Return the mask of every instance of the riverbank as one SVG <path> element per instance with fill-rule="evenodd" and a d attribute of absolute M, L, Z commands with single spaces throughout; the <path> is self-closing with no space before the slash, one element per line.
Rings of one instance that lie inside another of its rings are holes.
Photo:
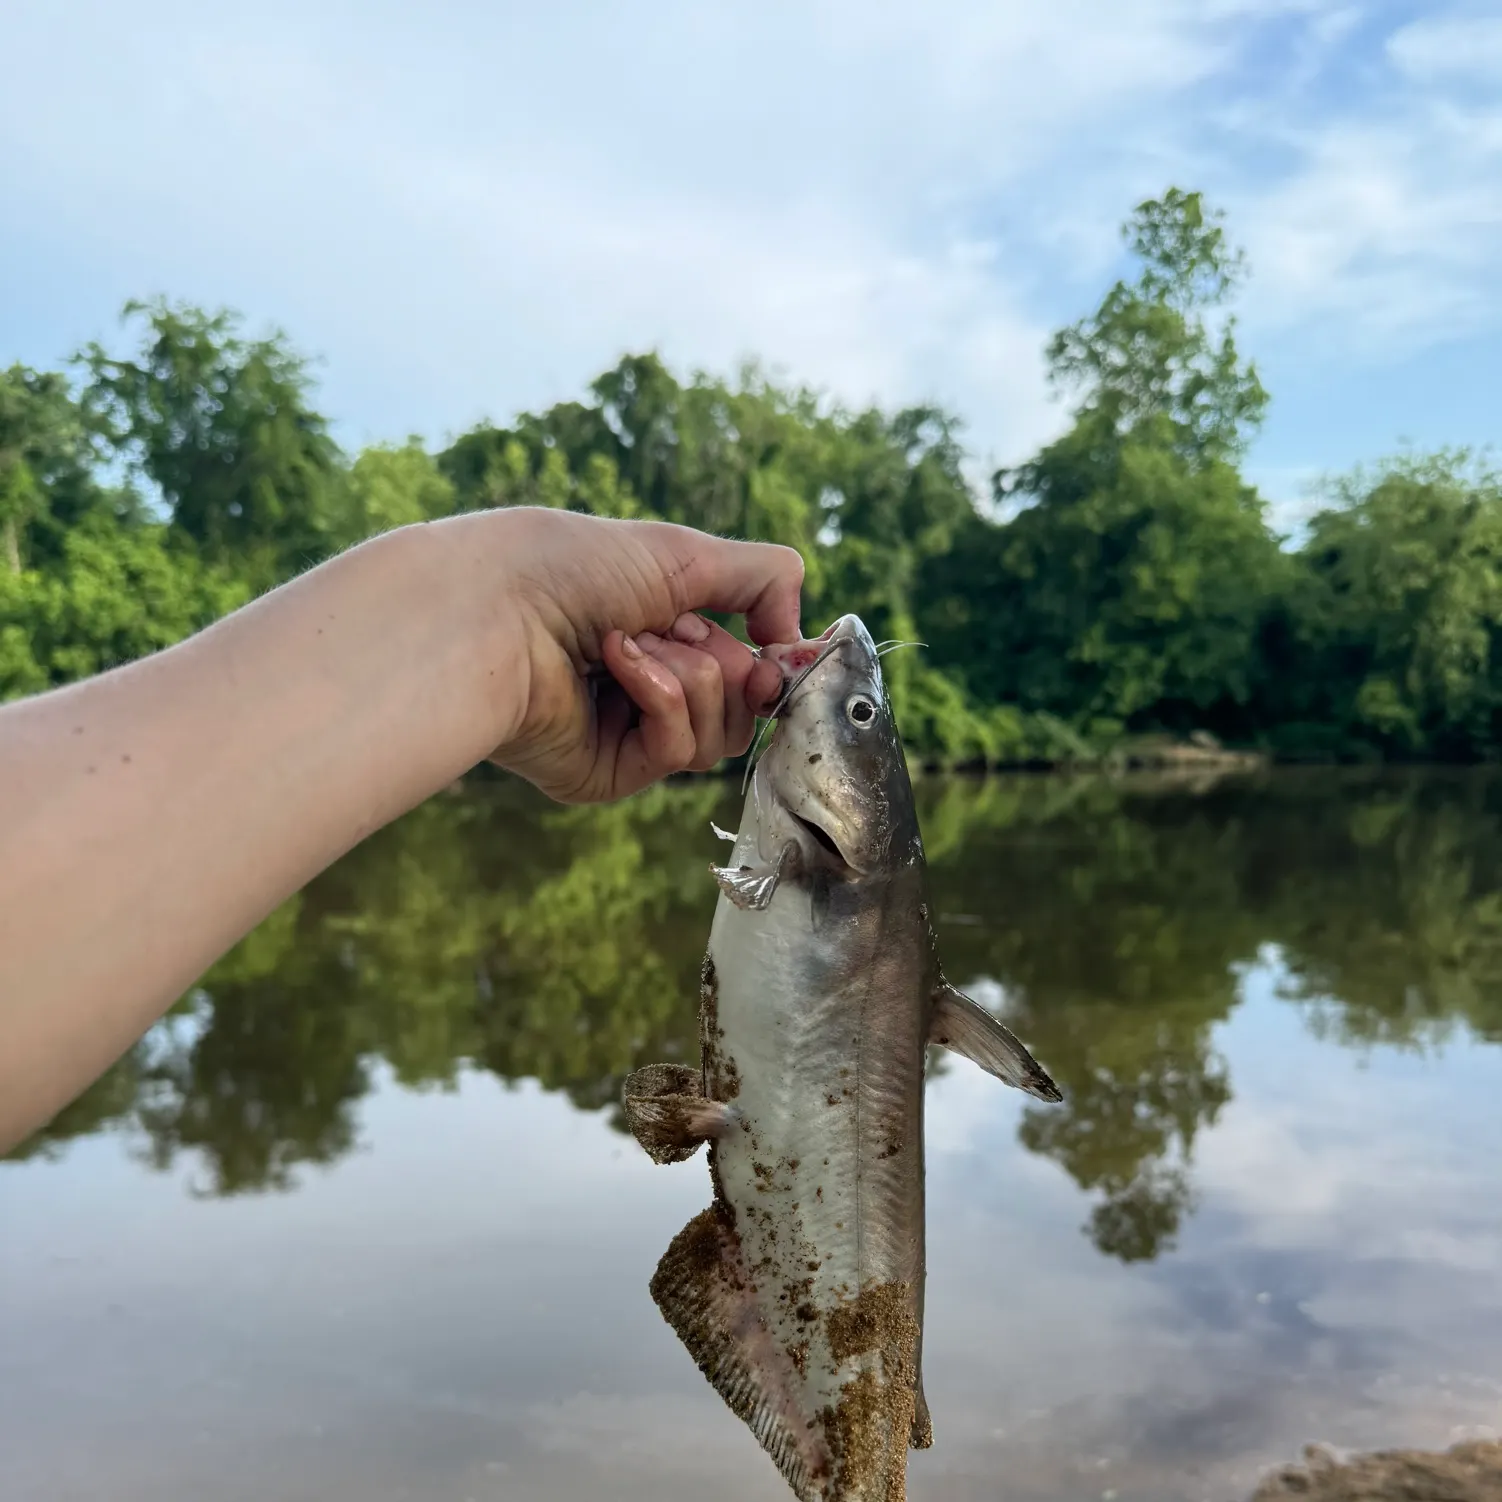
<path fill-rule="evenodd" d="M 1374 1452 L 1344 1459 L 1319 1445 L 1306 1448 L 1304 1462 L 1282 1468 L 1264 1480 L 1249 1502 L 1282 1502 L 1293 1497 L 1315 1502 L 1497 1502 L 1502 1496 L 1502 1442 L 1483 1440 L 1458 1443 L 1446 1452 L 1399 1450 Z"/>
<path fill-rule="evenodd" d="M 1227 748 L 1207 732 L 1196 732 L 1184 739 L 1157 734 L 1132 738 L 1098 750 L 1082 742 L 1077 748 L 1059 756 L 952 767 L 937 759 L 914 757 L 929 771 L 966 770 L 1009 772 L 1025 771 L 1062 772 L 1080 770 L 1103 771 L 1144 771 L 1223 772 L 1260 770 L 1272 764 L 1272 758 L 1259 751 Z"/>

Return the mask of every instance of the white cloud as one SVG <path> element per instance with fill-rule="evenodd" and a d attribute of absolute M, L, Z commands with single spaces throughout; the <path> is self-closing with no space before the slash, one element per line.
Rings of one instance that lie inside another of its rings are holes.
<path fill-rule="evenodd" d="M 1502 1223 L 1477 1209 L 1472 1130 L 1490 1097 L 1490 1081 L 1466 1091 L 1437 1073 L 1401 1078 L 1383 1060 L 1376 1079 L 1339 1055 L 1334 1065 L 1311 1069 L 1321 1050 L 1303 1041 L 1281 1086 L 1289 1092 L 1279 1099 L 1259 1091 L 1254 1077 L 1197 1147 L 1194 1173 L 1206 1201 L 1239 1217 L 1239 1235 L 1246 1243 L 1304 1253 L 1335 1252 L 1349 1260 L 1483 1273 L 1493 1278 L 1502 1267 Z M 1372 1101 L 1380 1096 L 1387 1119 L 1381 1132 L 1353 1125 L 1371 1118 Z M 1434 1105 L 1442 1092 L 1450 1115 L 1446 1120 Z"/>
<path fill-rule="evenodd" d="M 1251 291 L 1254 316 L 1269 327 L 1300 325 L 1366 357 L 1381 352 L 1391 359 L 1495 321 L 1502 311 L 1492 270 L 1502 238 L 1502 114 L 1421 99 L 1385 120 L 1341 120 L 1302 134 L 1298 169 L 1245 208 L 1246 235 L 1258 278 Z"/>
<path fill-rule="evenodd" d="M 65 24 L 83 55 L 64 77 L 23 67 L 4 122 L 33 193 L 83 237 L 109 236 L 109 257 L 142 262 L 171 287 L 245 289 L 344 363 L 371 362 L 390 383 L 418 374 L 468 395 L 448 403 L 452 422 L 567 395 L 624 348 L 657 345 L 679 363 L 727 367 L 752 352 L 851 401 L 936 399 L 966 409 L 981 443 L 1015 457 L 1058 423 L 1040 380 L 1044 325 L 1020 306 L 1009 271 L 987 248 L 1009 233 L 970 228 L 993 196 L 1057 158 L 1060 140 L 1209 72 L 1217 59 L 1205 26 L 1187 24 L 1174 0 L 1131 0 L 1132 24 L 1105 26 L 1083 0 L 1021 14 L 951 3 L 932 13 L 831 2 L 812 10 L 659 6 L 648 19 L 587 6 L 552 21 L 450 3 L 426 21 L 326 3 L 210 17 L 159 4 L 126 15 L 111 7 Z M 33 7 L 29 42 L 41 58 L 65 23 Z M 52 103 L 47 131 L 28 127 Z"/>
<path fill-rule="evenodd" d="M 1388 40 L 1387 52 L 1394 65 L 1406 74 L 1417 79 L 1464 78 L 1481 81 L 1502 79 L 1502 16 L 1451 16 L 1418 20 L 1396 30 Z"/>
<path fill-rule="evenodd" d="M 666 3 L 643 10 L 584 0 L 539 9 L 443 0 L 421 11 L 386 0 L 271 0 L 223 11 L 153 0 L 130 7 L 20 0 L 7 23 L 8 85 L 0 99 L 0 191 L 39 247 L 33 264 L 0 266 L 71 311 L 81 289 L 53 269 L 63 246 L 102 296 L 159 290 L 272 315 L 326 359 L 326 403 L 359 439 L 421 427 L 431 435 L 569 396 L 626 349 L 658 346 L 676 365 L 728 369 L 748 354 L 852 402 L 937 400 L 963 413 L 981 456 L 1013 462 L 1062 422 L 1042 382 L 1041 347 L 1049 326 L 1086 308 L 1118 255 L 1117 224 L 1133 202 L 1172 181 L 1203 185 L 1233 208 L 1233 232 L 1253 243 L 1252 343 L 1319 336 L 1321 350 L 1440 339 L 1495 318 L 1502 118 L 1434 90 L 1437 23 L 1417 23 L 1392 37 L 1390 82 L 1327 98 L 1323 76 L 1359 38 L 1360 13 L 1333 0 L 1060 0 L 1048 6 L 931 5 Z M 1248 63 L 1264 44 L 1293 58 L 1284 72 Z M 1264 147 L 1282 163 L 1273 173 L 1252 163 Z M 1382 91 L 1401 76 L 1400 108 Z"/>
<path fill-rule="evenodd" d="M 1367 59 L 1356 14 L 1332 9 L 1308 29 L 1302 69 L 1270 97 L 1234 96 L 1219 113 L 1221 126 L 1277 163 L 1256 173 L 1231 168 L 1229 190 L 1234 230 L 1248 245 L 1254 274 L 1249 300 L 1249 338 L 1302 344 L 1321 363 L 1380 361 L 1390 366 L 1423 349 L 1473 335 L 1502 321 L 1502 301 L 1493 269 L 1502 250 L 1502 112 L 1495 91 L 1467 94 L 1453 85 L 1465 72 L 1478 80 L 1496 71 L 1502 56 L 1502 21 L 1429 18 L 1402 25 L 1386 36 L 1380 62 Z"/>

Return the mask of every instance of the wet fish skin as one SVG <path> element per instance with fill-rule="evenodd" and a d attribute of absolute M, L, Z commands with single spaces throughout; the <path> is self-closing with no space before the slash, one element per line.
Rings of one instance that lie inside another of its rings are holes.
<path fill-rule="evenodd" d="M 1008 1082 L 1050 1101 L 1061 1097 L 1046 1073 L 1002 1024 L 946 983 L 929 917 L 926 866 L 909 777 L 873 642 L 859 618 L 845 615 L 818 640 L 770 650 L 794 684 L 751 781 L 731 856 L 714 874 L 721 888 L 701 977 L 701 1067 L 650 1065 L 625 1083 L 625 1112 L 638 1141 L 659 1162 L 683 1161 L 707 1141 L 714 1202 L 675 1237 L 652 1279 L 652 1296 L 707 1377 L 769 1453 L 800 1502 L 903 1502 L 907 1449 L 933 1442 L 921 1371 L 925 1269 L 923 1095 L 925 1048 L 931 1041 L 955 1048 Z"/>

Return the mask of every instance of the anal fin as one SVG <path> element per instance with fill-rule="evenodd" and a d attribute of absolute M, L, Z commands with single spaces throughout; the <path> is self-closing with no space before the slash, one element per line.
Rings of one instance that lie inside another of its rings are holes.
<path fill-rule="evenodd" d="M 1063 1097 L 1057 1086 L 1020 1041 L 998 1019 L 946 981 L 941 981 L 934 994 L 935 1006 L 930 1026 L 929 1040 L 965 1056 L 1002 1081 L 1048 1102 L 1059 1102 Z"/>
<path fill-rule="evenodd" d="M 700 1369 L 731 1410 L 747 1424 L 801 1502 L 819 1502 L 831 1462 L 823 1434 L 797 1400 L 801 1384 L 789 1355 L 772 1339 L 759 1312 L 737 1235 L 714 1208 L 701 1212 L 681 1230 L 661 1259 L 650 1285 L 653 1299 Z"/>

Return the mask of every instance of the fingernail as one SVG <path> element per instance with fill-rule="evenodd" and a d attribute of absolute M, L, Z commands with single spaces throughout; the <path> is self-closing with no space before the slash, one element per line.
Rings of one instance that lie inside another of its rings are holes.
<path fill-rule="evenodd" d="M 661 645 L 661 638 L 653 633 L 644 631 L 638 634 L 635 640 L 640 650 L 650 653 L 655 652 Z"/>
<path fill-rule="evenodd" d="M 627 658 L 636 659 L 643 655 L 642 649 L 631 636 L 625 635 L 622 640 L 621 647 L 622 654 Z"/>
<path fill-rule="evenodd" d="M 672 634 L 678 641 L 691 644 L 702 642 L 710 635 L 710 625 L 695 613 L 686 613 L 677 618 L 672 627 Z"/>

